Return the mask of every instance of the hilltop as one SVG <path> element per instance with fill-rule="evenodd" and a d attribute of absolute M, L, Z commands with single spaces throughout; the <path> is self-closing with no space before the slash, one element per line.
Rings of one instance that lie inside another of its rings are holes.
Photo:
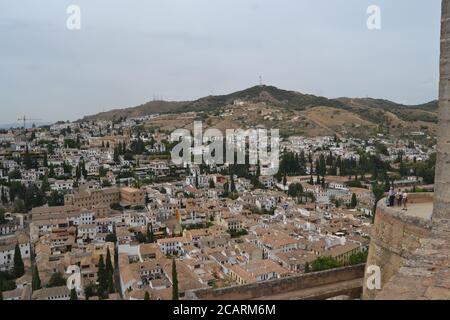
<path fill-rule="evenodd" d="M 107 120 L 116 120 L 120 118 L 139 117 L 154 114 L 165 114 L 166 124 L 162 118 L 149 124 L 169 130 L 173 128 L 167 124 L 176 120 L 177 124 L 188 125 L 187 121 L 192 121 L 192 117 L 183 117 L 183 113 L 194 113 L 202 119 L 208 120 L 208 125 L 219 127 L 248 127 L 258 125 L 269 127 L 279 127 L 285 135 L 297 134 L 316 135 L 331 133 L 342 134 L 363 134 L 376 131 L 398 135 L 420 130 L 434 136 L 437 119 L 438 102 L 434 101 L 419 105 L 403 105 L 388 100 L 368 98 L 345 98 L 330 99 L 323 97 L 280 89 L 273 86 L 255 86 L 250 88 L 225 95 L 209 96 L 193 101 L 172 102 L 168 101 L 152 101 L 136 107 L 113 110 L 85 117 L 80 121 Z"/>

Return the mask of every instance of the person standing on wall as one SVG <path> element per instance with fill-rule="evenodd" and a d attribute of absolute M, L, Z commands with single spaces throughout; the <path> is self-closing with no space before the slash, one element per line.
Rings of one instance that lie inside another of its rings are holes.
<path fill-rule="evenodd" d="M 390 187 L 389 194 L 388 192 L 389 201 L 389 205 L 390 207 L 394 206 L 395 192 L 393 188 L 394 187 Z"/>
<path fill-rule="evenodd" d="M 401 209 L 406 211 L 408 210 L 407 207 L 407 201 L 408 195 L 406 191 L 407 190 L 405 190 L 402 195 L 403 207 L 403 209 Z"/>
<path fill-rule="evenodd" d="M 402 203 L 403 194 L 401 190 L 399 190 L 396 194 L 397 199 L 397 203 L 398 207 L 402 207 L 403 201 Z"/>

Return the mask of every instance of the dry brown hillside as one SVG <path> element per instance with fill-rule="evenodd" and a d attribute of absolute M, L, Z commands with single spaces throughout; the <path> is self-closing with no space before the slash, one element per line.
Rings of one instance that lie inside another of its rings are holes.
<path fill-rule="evenodd" d="M 219 129 L 256 127 L 279 128 L 283 135 L 301 134 L 309 136 L 329 134 L 366 136 L 379 132 L 396 135 L 407 134 L 414 131 L 422 131 L 431 135 L 435 133 L 437 118 L 437 102 L 433 101 L 423 105 L 408 106 L 385 100 L 368 98 L 362 99 L 344 98 L 332 99 L 283 90 L 270 86 L 258 86 L 226 95 L 218 96 L 210 96 L 193 101 L 177 102 L 153 101 L 134 108 L 118 109 L 86 117 L 80 121 L 86 121 L 103 119 L 110 120 L 125 118 L 134 118 L 152 114 L 166 114 L 148 122 L 147 126 L 160 128 L 168 131 L 184 126 L 188 127 L 195 119 L 204 121 L 205 127 L 212 126 Z"/>

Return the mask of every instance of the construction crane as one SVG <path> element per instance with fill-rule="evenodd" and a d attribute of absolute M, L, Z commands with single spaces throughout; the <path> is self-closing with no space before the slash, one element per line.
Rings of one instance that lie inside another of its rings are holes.
<path fill-rule="evenodd" d="M 19 118 L 18 117 L 18 121 L 23 121 L 23 128 L 25 132 L 27 130 L 26 126 L 26 122 L 29 121 L 39 121 L 43 119 L 37 119 L 27 118 L 24 114 L 23 117 Z"/>

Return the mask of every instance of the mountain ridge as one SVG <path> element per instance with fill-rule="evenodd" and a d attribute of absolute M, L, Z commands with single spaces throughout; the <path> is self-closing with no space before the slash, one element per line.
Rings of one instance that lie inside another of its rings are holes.
<path fill-rule="evenodd" d="M 177 114 L 189 112 L 206 113 L 217 116 L 228 106 L 233 106 L 235 101 L 242 101 L 249 104 L 263 104 L 289 113 L 296 112 L 305 112 L 312 108 L 324 107 L 333 110 L 341 110 L 348 115 L 353 115 L 376 126 L 389 128 L 395 126 L 403 127 L 410 132 L 422 127 L 434 126 L 437 122 L 438 101 L 436 100 L 416 105 L 405 105 L 385 99 L 369 98 L 351 98 L 343 97 L 332 99 L 316 95 L 301 93 L 296 91 L 279 89 L 273 86 L 261 85 L 222 95 L 211 95 L 191 101 L 151 101 L 135 107 L 116 109 L 84 117 L 78 121 L 115 120 L 122 118 L 141 117 L 153 114 Z M 326 124 L 328 120 L 325 112 L 319 120 Z"/>

